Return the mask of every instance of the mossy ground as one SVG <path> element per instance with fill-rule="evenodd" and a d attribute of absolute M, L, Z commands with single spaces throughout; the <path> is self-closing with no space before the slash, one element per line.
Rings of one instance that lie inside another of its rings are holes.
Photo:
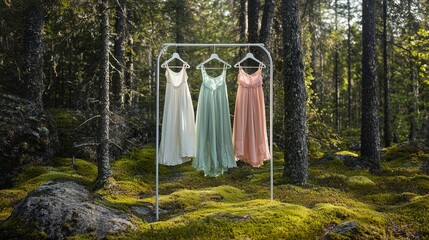
<path fill-rule="evenodd" d="M 160 166 L 160 221 L 154 223 L 155 183 L 155 149 L 148 145 L 143 149 L 136 149 L 112 163 L 113 176 L 107 187 L 96 192 L 101 198 L 100 203 L 123 210 L 134 215 L 133 220 L 138 227 L 136 231 L 110 236 L 110 239 L 314 239 L 324 239 L 331 228 L 343 222 L 353 221 L 359 223 L 358 228 L 350 235 L 331 234 L 329 239 L 402 239 L 429 238 L 429 176 L 420 171 L 419 166 L 429 155 L 425 150 L 403 146 L 396 146 L 383 150 L 383 169 L 377 176 L 361 169 L 349 169 L 337 158 L 319 165 L 315 159 L 311 161 L 308 184 L 300 186 L 286 184 L 281 181 L 283 160 L 281 151 L 275 152 L 274 173 L 275 182 L 274 193 L 275 201 L 269 201 L 269 166 L 268 161 L 262 168 L 255 168 L 239 163 L 239 167 L 229 170 L 217 178 L 207 177 L 192 168 L 190 163 L 172 167 Z M 8 217 L 13 208 L 27 193 L 46 181 L 54 179 L 70 179 L 90 187 L 96 176 L 96 166 L 78 158 L 73 166 L 70 159 L 55 159 L 53 167 L 29 167 L 16 178 L 14 188 L 0 191 L 0 219 L 4 220 Z M 93 235 L 81 235 L 86 239 L 93 239 Z M 336 154 L 355 154 L 343 151 Z"/>

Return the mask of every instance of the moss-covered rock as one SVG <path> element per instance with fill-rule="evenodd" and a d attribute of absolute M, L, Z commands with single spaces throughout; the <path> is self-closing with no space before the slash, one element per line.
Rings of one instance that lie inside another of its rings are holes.
<path fill-rule="evenodd" d="M 18 205 L 14 209 L 11 216 L 0 226 L 0 237 L 3 239 L 30 239 L 30 236 L 37 236 L 36 239 L 64 239 L 65 237 L 80 234 L 95 234 L 98 239 L 104 238 L 108 232 L 113 233 L 136 228 L 122 212 L 114 211 L 96 203 L 86 188 L 73 182 L 53 182 L 51 181 L 44 184 L 32 192 Z"/>
<path fill-rule="evenodd" d="M 363 191 L 367 193 L 373 192 L 377 190 L 376 187 L 376 183 L 375 183 L 369 178 L 365 176 L 362 176 L 358 175 L 356 176 L 352 176 L 348 178 L 347 183 L 348 187 L 357 191 Z"/>
<path fill-rule="evenodd" d="M 59 148 L 59 142 L 57 132 L 56 125 L 51 116 L 46 112 L 41 111 L 36 105 L 29 101 L 15 96 L 0 94 L 0 184 L 0 188 L 11 187 L 11 180 L 19 171 L 21 167 L 29 165 L 40 165 L 47 164 L 52 157 L 56 154 Z"/>

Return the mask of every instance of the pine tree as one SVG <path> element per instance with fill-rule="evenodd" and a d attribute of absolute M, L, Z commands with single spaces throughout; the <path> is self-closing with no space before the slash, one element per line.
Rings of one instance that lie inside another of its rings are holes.
<path fill-rule="evenodd" d="M 361 157 L 369 163 L 370 170 L 375 171 L 380 170 L 380 156 L 379 115 L 378 84 L 376 72 L 376 60 L 375 43 L 376 39 L 375 30 L 375 0 L 363 0 L 362 17 L 363 54 L 362 57 L 362 110 L 361 133 Z"/>
<path fill-rule="evenodd" d="M 303 53 L 302 48 L 301 31 L 300 29 L 301 25 L 299 12 L 300 4 L 300 0 L 283 0 L 281 11 L 283 26 L 283 42 L 284 52 L 283 56 L 284 64 L 284 94 L 285 130 L 284 137 L 285 141 L 284 156 L 285 160 L 284 173 L 283 178 L 289 182 L 296 184 L 302 184 L 307 182 L 308 176 L 308 155 L 307 142 L 306 119 L 306 94 L 304 78 Z"/>

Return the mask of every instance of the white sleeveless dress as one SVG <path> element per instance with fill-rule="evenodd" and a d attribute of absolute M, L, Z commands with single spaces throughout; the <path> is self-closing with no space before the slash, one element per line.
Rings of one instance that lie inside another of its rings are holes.
<path fill-rule="evenodd" d="M 191 158 L 195 157 L 195 123 L 194 110 L 190 93 L 187 81 L 188 77 L 186 70 L 184 66 L 180 72 L 173 72 L 167 65 L 166 70 L 166 75 L 167 81 L 164 107 L 162 124 L 161 143 L 160 142 L 159 159 L 160 163 L 166 165 L 177 165 L 191 160 Z"/>

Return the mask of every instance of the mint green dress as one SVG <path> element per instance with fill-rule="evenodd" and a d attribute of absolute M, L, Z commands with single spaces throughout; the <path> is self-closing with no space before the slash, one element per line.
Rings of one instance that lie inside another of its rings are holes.
<path fill-rule="evenodd" d="M 212 77 L 208 75 L 203 65 L 201 69 L 202 75 L 202 83 L 199 95 L 196 120 L 196 157 L 193 161 L 193 167 L 199 170 L 203 170 L 206 176 L 217 176 L 221 174 L 229 168 L 236 167 L 232 142 L 232 134 L 228 99 L 226 81 L 226 68 L 224 67 L 222 74 L 217 77 Z"/>

